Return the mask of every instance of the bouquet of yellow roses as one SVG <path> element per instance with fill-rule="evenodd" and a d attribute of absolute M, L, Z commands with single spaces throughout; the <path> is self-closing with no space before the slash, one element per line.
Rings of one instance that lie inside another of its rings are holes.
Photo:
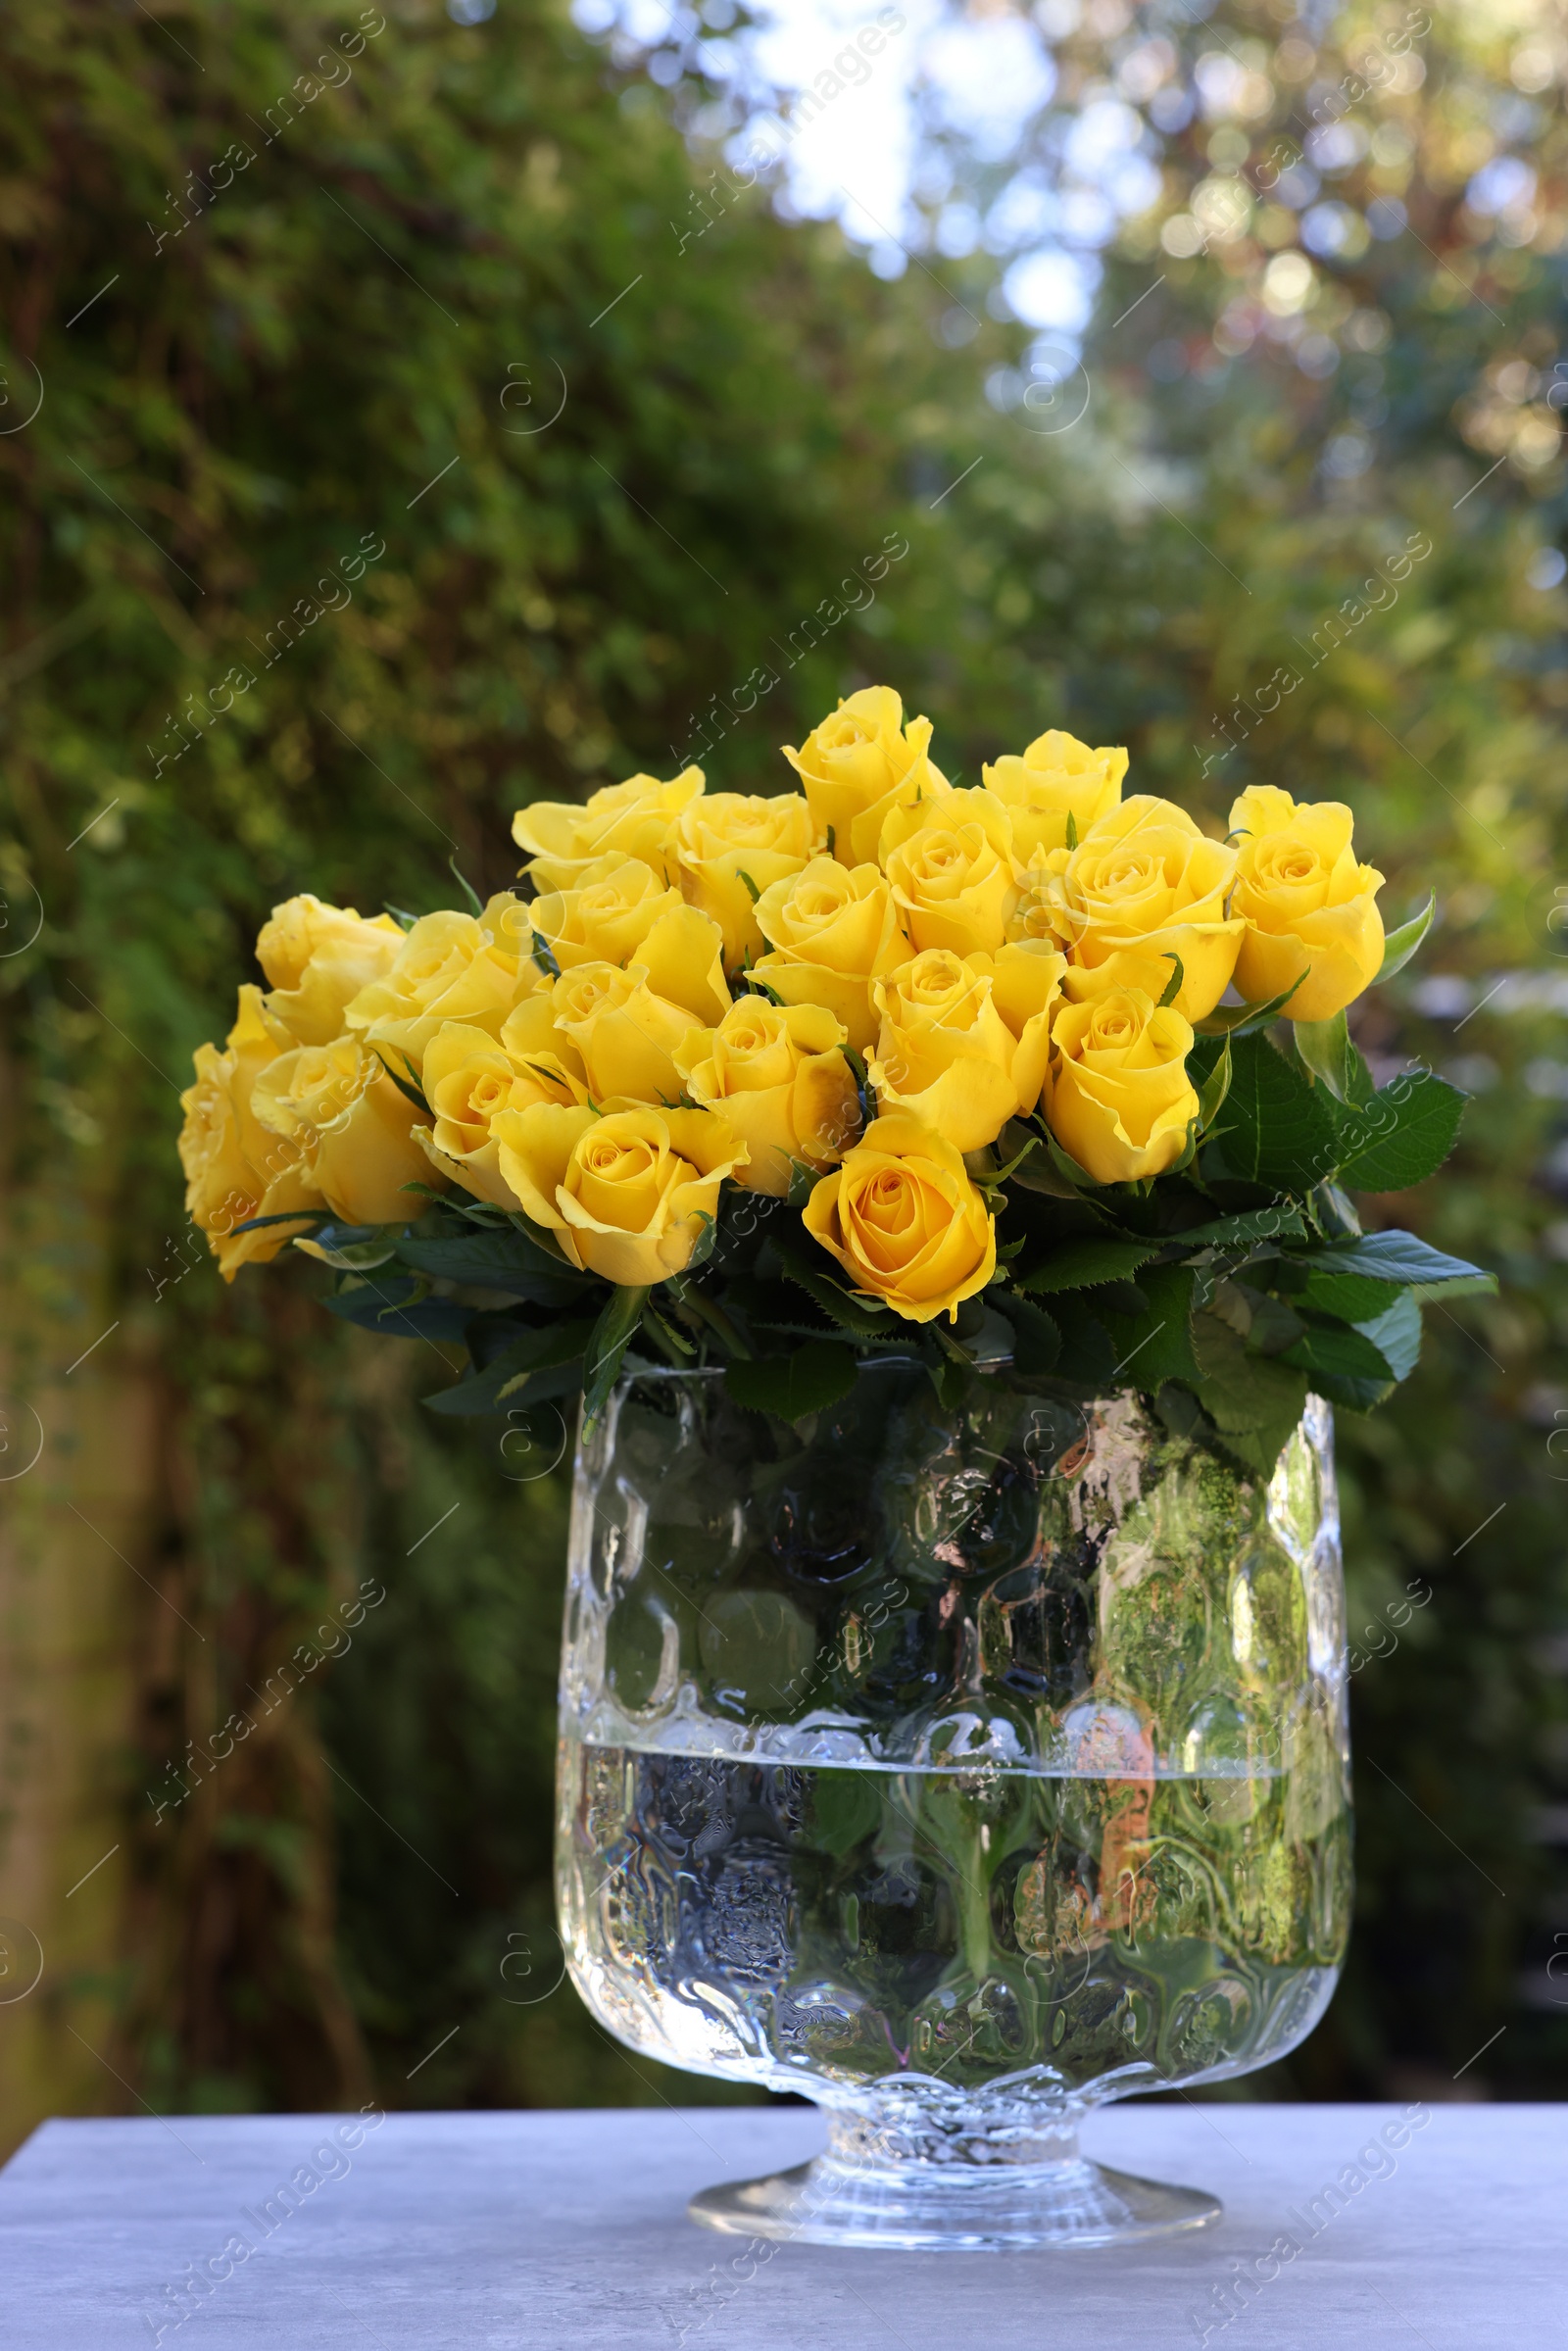
<path fill-rule="evenodd" d="M 708 794 L 695 766 L 666 783 L 639 774 L 577 805 L 535 802 L 515 815 L 519 884 L 466 910 L 366 916 L 302 896 L 275 909 L 256 945 L 267 987 L 244 986 L 225 1049 L 200 1048 L 180 1143 L 189 1208 L 227 1276 L 293 1244 L 334 1269 L 333 1312 L 388 1334 L 464 1343 L 468 1372 L 430 1402 L 446 1412 L 504 1412 L 581 1388 L 596 1415 L 628 1355 L 688 1367 L 718 1361 L 739 1403 L 796 1420 L 848 1393 L 861 1353 L 920 1355 L 944 1395 L 974 1373 L 1080 1396 L 1124 1385 L 1152 1394 L 1165 1418 L 1268 1470 L 1310 1387 L 1353 1407 L 1377 1403 L 1417 1360 L 1422 1296 L 1492 1286 L 1492 1278 L 1396 1229 L 1363 1235 L 1348 1195 L 1417 1183 L 1452 1149 L 1464 1097 L 1429 1069 L 1406 1069 L 1378 1089 L 1348 1034 L 1345 1008 L 1415 953 L 1433 907 L 1387 940 L 1376 901 L 1384 877 L 1355 858 L 1349 808 L 1253 787 L 1236 801 L 1222 841 L 1169 801 L 1122 794 L 1128 756 L 1053 731 L 956 789 L 930 759 L 931 725 L 877 686 L 849 696 L 788 759 L 801 789 L 769 796 Z"/>

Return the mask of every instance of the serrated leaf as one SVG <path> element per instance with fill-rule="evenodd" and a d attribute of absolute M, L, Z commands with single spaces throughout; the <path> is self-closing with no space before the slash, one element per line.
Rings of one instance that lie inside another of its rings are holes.
<path fill-rule="evenodd" d="M 724 1385 L 734 1400 L 753 1411 L 770 1413 L 792 1424 L 826 1408 L 853 1390 L 857 1374 L 857 1357 L 852 1349 L 836 1342 L 817 1340 L 809 1342 L 787 1358 L 762 1358 L 748 1362 L 734 1361 L 725 1366 Z"/>
<path fill-rule="evenodd" d="M 1314 1270 L 1301 1291 L 1292 1291 L 1293 1301 L 1307 1309 L 1325 1313 L 1350 1324 L 1368 1324 L 1380 1317 L 1402 1293 L 1396 1286 L 1375 1277 Z"/>
<path fill-rule="evenodd" d="M 1304 1239 L 1306 1228 L 1299 1212 L 1286 1205 L 1234 1213 L 1167 1237 L 1172 1242 L 1178 1242 L 1185 1248 L 1223 1248 L 1250 1246 L 1271 1239 Z"/>
<path fill-rule="evenodd" d="M 1105 1327 L 1075 1293 L 1063 1294 L 1051 1311 L 1061 1332 L 1061 1349 L 1055 1368 L 1058 1377 L 1084 1388 L 1102 1391 L 1112 1385 L 1119 1352 Z"/>
<path fill-rule="evenodd" d="M 1232 1041 L 1233 1075 L 1227 1102 L 1224 1136 L 1208 1148 L 1218 1151 L 1227 1173 L 1276 1194 L 1302 1195 L 1334 1169 L 1339 1155 L 1336 1118 L 1327 1096 L 1262 1035 L 1237 1036 Z"/>
<path fill-rule="evenodd" d="M 1015 1370 L 1025 1377 L 1049 1374 L 1056 1365 L 1061 1349 L 1060 1326 L 1047 1310 L 998 1285 L 986 1291 L 987 1301 L 1014 1327 L 1013 1363 Z"/>
<path fill-rule="evenodd" d="M 1347 1121 L 1347 1135 L 1364 1122 L 1375 1130 L 1370 1141 L 1340 1158 L 1338 1181 L 1358 1191 L 1400 1191 L 1424 1180 L 1443 1164 L 1456 1141 L 1467 1096 L 1431 1072 L 1419 1072 L 1380 1090 Z"/>
<path fill-rule="evenodd" d="M 1358 1322 L 1356 1328 L 1379 1348 L 1396 1380 L 1402 1381 L 1415 1369 L 1421 1352 L 1422 1321 L 1419 1304 L 1413 1295 L 1407 1292 L 1398 1296 L 1378 1314 Z"/>
<path fill-rule="evenodd" d="M 1127 1279 L 1158 1252 L 1159 1239 L 1144 1240 L 1097 1236 L 1070 1242 L 1042 1264 L 1016 1280 L 1015 1289 L 1029 1294 L 1048 1295 Z"/>
<path fill-rule="evenodd" d="M 1408 963 L 1423 943 L 1435 917 L 1436 902 L 1434 893 L 1423 912 L 1386 936 L 1384 960 L 1371 984 L 1376 985 L 1393 978 Z"/>
<path fill-rule="evenodd" d="M 1371 1382 L 1393 1382 L 1394 1370 L 1373 1341 L 1353 1326 L 1337 1322 L 1308 1325 L 1300 1337 L 1277 1359 L 1314 1376 L 1326 1374 Z"/>
<path fill-rule="evenodd" d="M 1360 1274 L 1388 1282 L 1440 1289 L 1446 1297 L 1459 1294 L 1449 1286 L 1462 1283 L 1471 1288 L 1480 1283 L 1494 1292 L 1497 1277 L 1467 1262 L 1445 1254 L 1402 1228 L 1392 1228 L 1293 1255 L 1295 1262 L 1305 1264 L 1315 1271 Z"/>
<path fill-rule="evenodd" d="M 1190 1268 L 1172 1265 L 1146 1267 L 1138 1279 L 1146 1300 L 1143 1312 L 1134 1320 L 1119 1318 L 1110 1336 L 1121 1351 L 1112 1376 L 1129 1387 L 1152 1392 L 1168 1380 L 1196 1381 L 1200 1374 L 1193 1349 L 1191 1331 L 1196 1275 Z"/>
<path fill-rule="evenodd" d="M 1195 1389 L 1200 1400 L 1230 1451 L 1262 1474 L 1269 1475 L 1301 1415 L 1308 1387 L 1305 1373 L 1272 1358 L 1253 1354 L 1217 1315 L 1200 1309 L 1193 1320 L 1194 1350 L 1200 1376 Z"/>
<path fill-rule="evenodd" d="M 899 1328 L 890 1311 L 873 1307 L 842 1288 L 824 1269 L 818 1269 L 790 1248 L 779 1236 L 774 1236 L 774 1249 L 786 1276 L 806 1292 L 831 1320 L 859 1339 L 887 1341 L 897 1336 Z"/>

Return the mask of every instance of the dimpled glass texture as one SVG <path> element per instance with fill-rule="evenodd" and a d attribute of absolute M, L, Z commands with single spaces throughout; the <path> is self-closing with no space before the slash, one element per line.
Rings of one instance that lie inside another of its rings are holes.
<path fill-rule="evenodd" d="M 561 1701 L 559 1892 L 563 1937 L 574 1982 L 595 2017 L 631 2048 L 702 2076 L 802 2093 L 826 2109 L 828 2148 L 800 2171 L 703 2192 L 692 2217 L 753 2237 L 940 2249 L 1112 2242 L 1200 2226 L 1220 2212 L 1211 2196 L 1108 2171 L 1079 2155 L 1078 2125 L 1101 2100 L 1226 2079 L 1275 2060 L 1309 2033 L 1332 1995 L 1349 1926 L 1350 1850 L 1343 1597 L 1329 1408 L 1314 1398 L 1268 1478 L 1173 1428 L 1132 1392 L 1079 1404 L 978 1376 L 949 1404 L 920 1366 L 896 1359 L 862 1368 L 844 1401 L 793 1426 L 738 1407 L 717 1372 L 628 1375 L 578 1448 Z"/>

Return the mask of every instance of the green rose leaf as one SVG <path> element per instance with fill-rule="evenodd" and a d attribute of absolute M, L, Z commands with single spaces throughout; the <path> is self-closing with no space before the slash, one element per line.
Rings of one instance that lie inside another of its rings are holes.
<path fill-rule="evenodd" d="M 1219 1171 L 1276 1193 L 1302 1195 L 1333 1170 L 1340 1156 L 1337 1120 L 1332 1100 L 1263 1035 L 1237 1035 L 1231 1039 L 1232 1079 L 1216 1141 L 1208 1148 L 1218 1153 Z"/>
<path fill-rule="evenodd" d="M 1338 1176 L 1342 1183 L 1359 1191 L 1393 1191 L 1405 1189 L 1426 1179 L 1444 1162 L 1455 1144 L 1467 1096 L 1429 1071 L 1394 1080 L 1345 1120 Z"/>
<path fill-rule="evenodd" d="M 1071 1242 L 1031 1272 L 1018 1278 L 1015 1287 L 1024 1293 L 1049 1294 L 1083 1289 L 1128 1278 L 1155 1254 L 1160 1245 L 1158 1239 L 1148 1241 L 1096 1236 Z"/>
<path fill-rule="evenodd" d="M 617 1286 L 599 1318 L 584 1352 L 584 1423 L 593 1423 L 601 1415 L 615 1382 L 628 1344 L 640 1324 L 651 1286 Z"/>
<path fill-rule="evenodd" d="M 1410 921 L 1386 936 L 1384 960 L 1371 984 L 1375 985 L 1391 979 L 1408 963 L 1423 942 L 1435 916 L 1436 901 L 1434 893 L 1423 911 Z"/>
<path fill-rule="evenodd" d="M 1294 1261 L 1308 1266 L 1311 1272 L 1357 1274 L 1390 1283 L 1414 1286 L 1416 1292 L 1441 1290 L 1445 1297 L 1497 1290 L 1496 1275 L 1439 1251 L 1407 1230 L 1393 1228 L 1294 1255 Z"/>
<path fill-rule="evenodd" d="M 504 1411 L 509 1404 L 534 1400 L 537 1396 L 568 1393 L 581 1379 L 582 1356 L 596 1327 L 591 1319 L 584 1317 L 525 1331 L 489 1359 L 483 1370 L 466 1377 L 453 1387 L 423 1399 L 429 1408 L 444 1415 L 471 1416 Z"/>
<path fill-rule="evenodd" d="M 833 1341 L 810 1341 L 787 1357 L 731 1362 L 726 1366 L 724 1377 L 727 1393 L 744 1407 L 794 1423 L 824 1409 L 851 1392 L 856 1380 L 856 1356 L 850 1348 Z"/>
<path fill-rule="evenodd" d="M 1116 1315 L 1109 1327 L 1120 1353 L 1115 1376 L 1135 1388 L 1152 1393 L 1167 1380 L 1196 1381 L 1200 1376 L 1192 1340 L 1193 1299 L 1197 1277 L 1192 1269 L 1176 1265 L 1147 1267 L 1140 1275 L 1138 1284 L 1146 1302 L 1144 1311 L 1133 1320 Z"/>

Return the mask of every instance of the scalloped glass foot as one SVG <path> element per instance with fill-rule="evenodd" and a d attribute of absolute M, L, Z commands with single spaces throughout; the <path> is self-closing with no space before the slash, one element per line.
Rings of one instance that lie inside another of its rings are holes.
<path fill-rule="evenodd" d="M 1084 2160 L 1067 2141 L 1070 2151 L 1048 2163 L 892 2163 L 873 2167 L 828 2152 L 814 2161 L 773 2176 L 704 2190 L 689 2202 L 691 2220 L 715 2229 L 753 2237 L 895 2250 L 1000 2250 L 1127 2243 L 1205 2227 L 1222 2217 L 1221 2202 L 1203 2191 L 1147 2180 Z"/>

